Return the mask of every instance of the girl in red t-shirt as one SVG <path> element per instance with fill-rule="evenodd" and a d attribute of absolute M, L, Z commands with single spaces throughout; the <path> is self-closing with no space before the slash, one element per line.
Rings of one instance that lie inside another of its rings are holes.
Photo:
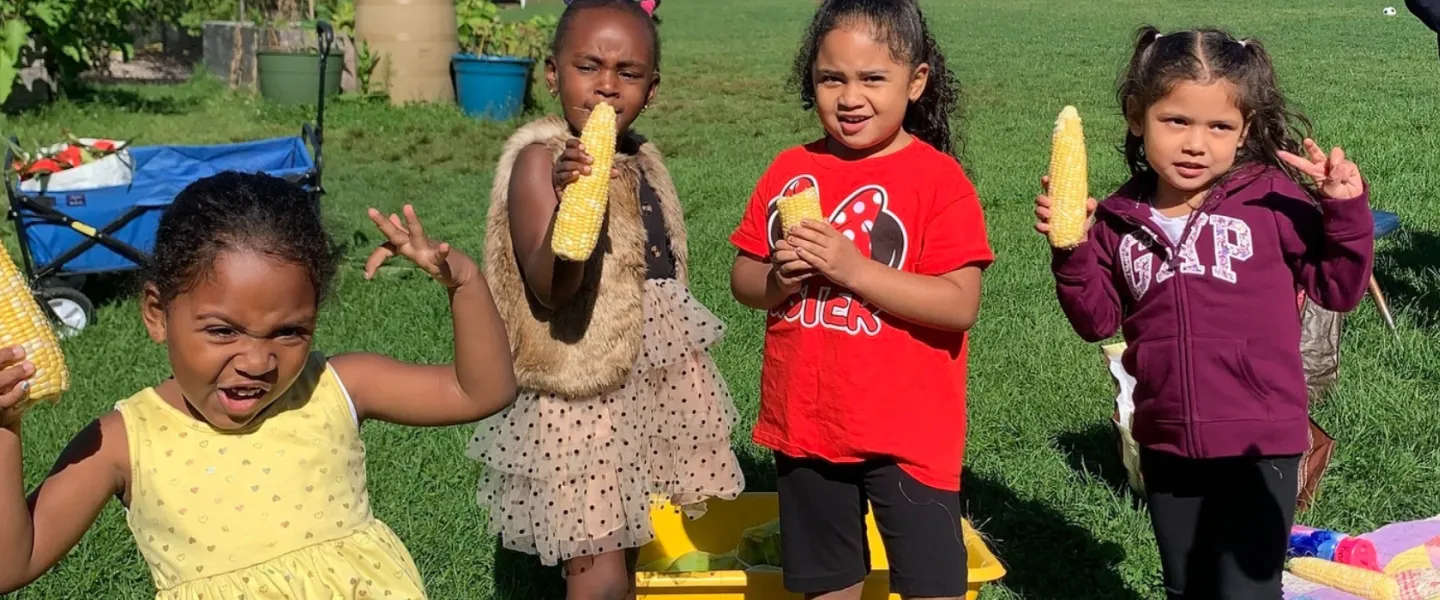
<path fill-rule="evenodd" d="M 967 586 L 966 554 L 960 522 L 960 477 L 965 435 L 966 332 L 977 320 L 982 270 L 993 261 L 976 192 L 953 155 L 949 119 L 956 105 L 956 84 L 914 1 L 885 3 L 827 0 L 816 13 L 794 72 L 805 107 L 816 109 L 825 137 L 782 152 L 758 181 L 745 216 L 730 240 L 740 249 L 732 270 L 732 293 L 742 304 L 768 312 L 760 412 L 754 439 L 776 453 L 786 588 L 818 598 L 857 598 L 869 566 L 864 520 L 867 499 L 873 506 L 891 566 L 891 588 L 905 597 L 963 597 Z M 774 201 L 810 187 L 817 188 L 826 222 L 807 221 L 784 232 Z"/>

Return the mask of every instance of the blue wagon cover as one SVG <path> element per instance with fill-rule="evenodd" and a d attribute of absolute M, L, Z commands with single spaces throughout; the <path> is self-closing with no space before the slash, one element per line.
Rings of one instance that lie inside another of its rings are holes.
<path fill-rule="evenodd" d="M 263 172 L 277 176 L 302 175 L 314 169 L 314 162 L 302 138 L 297 136 L 219 145 L 174 145 L 140 146 L 129 148 L 134 170 L 131 185 L 47 193 L 13 192 L 53 205 L 54 209 L 99 230 L 119 218 L 134 207 L 144 209 L 142 214 L 111 235 L 147 254 L 153 251 L 160 214 L 187 185 L 201 178 L 224 171 Z M 32 212 L 22 211 L 31 253 L 35 266 L 45 264 L 87 239 L 68 227 L 44 222 Z M 61 272 L 81 274 L 132 269 L 140 266 L 98 244 L 67 263 Z"/>

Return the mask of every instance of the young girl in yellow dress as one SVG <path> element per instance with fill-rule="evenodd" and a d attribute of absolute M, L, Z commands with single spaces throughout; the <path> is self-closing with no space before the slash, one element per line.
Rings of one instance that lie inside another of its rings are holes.
<path fill-rule="evenodd" d="M 455 364 L 434 366 L 404 364 L 382 355 L 358 353 L 327 358 L 311 349 L 318 304 L 337 268 L 337 255 L 305 193 L 276 177 L 222 173 L 187 186 L 162 216 L 142 302 L 142 317 L 152 339 L 167 346 L 173 377 L 129 397 L 81 431 L 60 456 L 53 471 L 27 501 L 22 488 L 20 417 L 11 410 L 24 396 L 33 368 L 18 347 L 0 350 L 0 452 L 0 591 L 17 590 L 41 576 L 77 543 L 112 495 L 127 507 L 126 518 L 161 600 L 365 598 L 424 599 L 420 575 L 401 540 L 371 513 L 359 424 L 368 418 L 422 427 L 476 422 L 512 402 L 515 386 L 503 327 L 476 262 L 445 244 L 428 240 L 413 210 L 406 206 L 406 220 L 369 213 L 388 241 L 369 258 L 367 278 L 394 252 L 412 260 L 448 290 L 454 318 Z"/>
<path fill-rule="evenodd" d="M 652 494 L 697 511 L 708 497 L 735 498 L 744 484 L 729 440 L 736 409 L 707 349 L 722 335 L 722 323 L 689 294 L 685 224 L 678 197 L 658 150 L 628 129 L 652 99 L 659 81 L 660 46 L 652 16 L 632 0 L 573 0 L 561 16 L 546 66 L 548 87 L 562 102 L 563 114 L 527 123 L 506 142 L 496 173 L 487 229 L 486 270 L 509 333 L 521 395 L 504 416 L 479 425 L 470 455 L 483 463 L 478 502 L 489 507 L 490 531 L 500 535 L 505 548 L 537 555 L 548 566 L 564 561 L 569 598 L 622 598 L 631 587 L 633 564 L 628 552 L 654 539 L 649 512 Z M 604 100 L 616 109 L 619 141 L 610 182 L 607 220 L 595 252 L 584 263 L 559 259 L 552 253 L 550 234 L 563 188 L 590 170 L 591 157 L 575 138 L 594 106 Z"/>

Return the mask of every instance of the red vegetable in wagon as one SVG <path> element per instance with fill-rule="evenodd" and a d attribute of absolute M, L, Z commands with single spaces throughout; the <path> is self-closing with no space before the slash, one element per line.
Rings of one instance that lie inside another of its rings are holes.
<path fill-rule="evenodd" d="M 57 159 L 72 168 L 79 166 L 85 162 L 81 146 L 70 145 L 56 155 Z"/>
<path fill-rule="evenodd" d="M 52 174 L 64 170 L 63 166 L 52 159 L 46 158 L 42 158 L 31 164 L 26 173 L 27 175 Z"/>

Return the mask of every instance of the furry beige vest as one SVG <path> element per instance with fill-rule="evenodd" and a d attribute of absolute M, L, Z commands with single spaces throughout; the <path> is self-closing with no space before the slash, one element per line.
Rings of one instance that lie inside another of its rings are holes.
<path fill-rule="evenodd" d="M 569 303 L 553 311 L 537 301 L 525 283 L 512 245 L 508 211 L 508 186 L 517 153 L 530 144 L 543 144 L 557 158 L 571 134 L 564 120 L 553 115 L 524 125 L 506 141 L 496 171 L 486 225 L 485 272 L 509 337 L 518 385 L 523 389 L 551 393 L 570 398 L 591 397 L 612 391 L 622 385 L 630 374 L 642 348 L 643 291 L 646 274 L 646 233 L 640 210 L 639 187 L 642 175 L 654 190 L 660 202 L 678 281 L 688 286 L 686 230 L 674 185 L 657 149 L 633 134 L 621 147 L 639 148 L 635 154 L 617 153 L 614 162 L 620 176 L 610 182 L 608 212 L 594 255 L 587 261 L 580 291 Z"/>

